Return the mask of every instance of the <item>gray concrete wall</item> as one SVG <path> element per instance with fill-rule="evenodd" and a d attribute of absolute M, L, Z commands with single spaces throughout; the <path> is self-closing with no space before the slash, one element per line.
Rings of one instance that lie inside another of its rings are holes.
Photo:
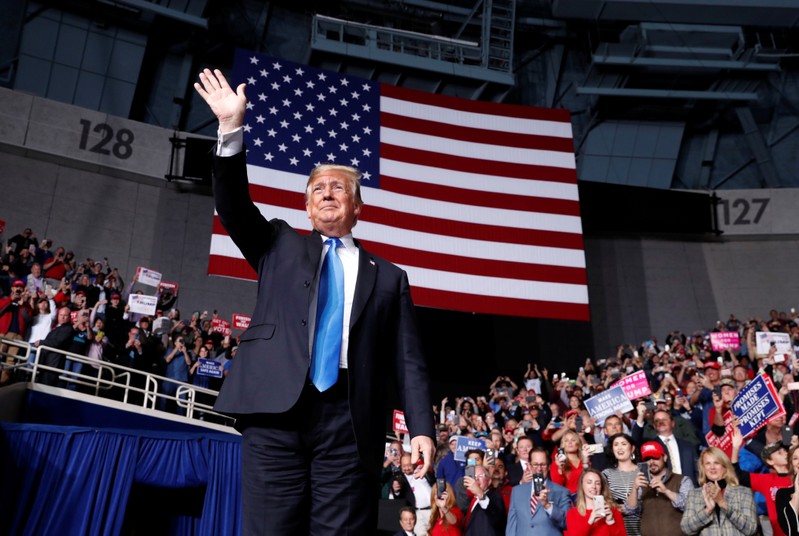
<path fill-rule="evenodd" d="M 179 307 L 183 312 L 217 308 L 227 318 L 233 313 L 249 313 L 254 305 L 255 283 L 206 276 L 213 214 L 213 199 L 209 196 L 181 192 L 167 181 L 122 179 L 45 160 L 38 156 L 6 152 L 0 147 L 0 219 L 7 221 L 4 240 L 30 226 L 39 238 L 52 238 L 55 244 L 75 251 L 77 258 L 108 258 L 112 265 L 119 268 L 124 277 L 129 278 L 140 265 L 162 272 L 164 280 L 179 282 Z"/>
<path fill-rule="evenodd" d="M 758 316 L 767 317 L 770 308 L 788 312 L 792 306 L 799 308 L 799 279 L 795 276 L 799 263 L 799 239 L 795 235 L 766 238 L 729 238 L 711 242 L 688 242 L 672 240 L 613 238 L 585 240 L 590 303 L 596 352 L 600 355 L 610 354 L 618 343 L 639 343 L 654 336 L 661 341 L 675 328 L 686 334 L 697 329 L 711 329 L 717 320 L 726 320 L 731 313 L 742 319 Z"/>

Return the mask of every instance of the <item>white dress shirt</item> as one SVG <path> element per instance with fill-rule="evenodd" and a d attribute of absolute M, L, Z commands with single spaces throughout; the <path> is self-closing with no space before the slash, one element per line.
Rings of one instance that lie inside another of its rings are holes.
<path fill-rule="evenodd" d="M 359 248 L 355 245 L 351 234 L 339 238 L 344 246 L 337 249 L 344 271 L 344 288 L 345 298 L 343 318 L 342 341 L 340 359 L 340 368 L 348 368 L 347 356 L 349 337 L 349 325 L 358 272 Z M 233 156 L 243 151 L 243 129 L 239 128 L 227 133 L 218 132 L 218 141 L 216 151 L 217 156 L 226 157 Z M 320 257 L 312 290 L 309 314 L 309 352 L 312 356 L 317 306 L 317 296 L 322 260 L 330 247 L 325 245 Z M 330 237 L 322 236 L 323 242 Z"/>
<path fill-rule="evenodd" d="M 681 461 L 679 455 L 679 448 L 673 435 L 668 436 L 658 436 L 667 448 L 667 453 L 671 461 L 672 469 L 673 473 L 682 474 Z"/>

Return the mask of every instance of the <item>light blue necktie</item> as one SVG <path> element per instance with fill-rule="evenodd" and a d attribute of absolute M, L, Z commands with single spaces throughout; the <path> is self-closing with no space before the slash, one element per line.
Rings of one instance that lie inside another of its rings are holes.
<path fill-rule="evenodd" d="M 332 238 L 325 241 L 329 247 L 322 264 L 319 281 L 317 296 L 317 308 L 312 360 L 310 371 L 311 380 L 320 392 L 324 392 L 337 382 L 338 375 L 342 340 L 344 297 L 344 269 L 336 249 L 343 246 L 339 238 Z"/>

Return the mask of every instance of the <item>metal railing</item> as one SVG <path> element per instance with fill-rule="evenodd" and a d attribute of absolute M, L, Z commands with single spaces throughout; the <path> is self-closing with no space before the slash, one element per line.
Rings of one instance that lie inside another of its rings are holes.
<path fill-rule="evenodd" d="M 115 400 L 123 404 L 155 412 L 154 416 L 168 414 L 186 419 L 194 424 L 207 419 L 223 426 L 233 426 L 234 419 L 213 410 L 213 404 L 219 392 L 155 374 L 108 362 L 95 360 L 85 356 L 46 346 L 35 347 L 29 343 L 0 336 L 0 366 L 19 381 L 25 381 L 32 385 L 46 385 L 108 400 Z M 54 367 L 43 363 L 42 358 L 45 352 L 52 352 L 64 357 L 65 367 Z M 43 373 L 55 373 L 56 386 L 42 382 Z M 174 396 L 163 392 L 161 387 L 171 383 L 176 387 Z M 171 402 L 179 409 L 179 413 L 163 411 Z M 79 372 L 72 370 L 72 364 L 81 364 Z M 16 354 L 10 352 L 11 348 L 16 348 Z"/>

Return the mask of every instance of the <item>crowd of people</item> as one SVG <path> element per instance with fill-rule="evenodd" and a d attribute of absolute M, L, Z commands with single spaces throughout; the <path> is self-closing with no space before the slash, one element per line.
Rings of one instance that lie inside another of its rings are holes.
<path fill-rule="evenodd" d="M 157 308 L 153 316 L 132 312 L 128 303 L 131 293 L 137 292 L 134 278 L 126 285 L 118 269 L 112 267 L 107 258 L 78 260 L 73 252 L 61 246 L 54 248 L 50 239 L 38 240 L 30 227 L 0 245 L 3 253 L 0 259 L 0 333 L 8 339 L 24 341 L 36 348 L 43 346 L 76 354 L 98 363 L 90 364 L 67 358 L 63 352 L 43 351 L 39 362 L 46 366 L 36 380 L 43 384 L 89 391 L 86 382 L 74 381 L 76 373 L 96 377 L 102 362 L 128 367 L 140 373 L 132 375 L 128 402 L 137 403 L 143 401 L 144 372 L 167 378 L 160 383 L 159 409 L 182 413 L 186 410 L 177 401 L 178 384 L 167 380 L 192 384 L 202 388 L 218 390 L 236 353 L 238 340 L 215 330 L 212 320 L 218 312 L 196 311 L 186 320 L 175 306 L 176 295 L 171 292 L 159 292 Z M 28 371 L 17 371 L 13 366 L 19 351 L 19 346 L 8 344 L 0 348 L 4 361 L 0 386 L 27 378 Z M 121 391 L 105 383 L 103 392 L 110 396 L 120 396 Z M 200 391 L 197 400 L 212 403 L 208 393 Z"/>
<path fill-rule="evenodd" d="M 586 361 L 572 377 L 530 364 L 522 378 L 497 377 L 481 395 L 444 399 L 434 409 L 438 423 L 438 449 L 433 473 L 417 479 L 399 441 L 390 442 L 384 461 L 382 499 L 402 502 L 399 535 L 594 535 L 645 535 L 699 534 L 706 535 L 799 534 L 799 434 L 794 415 L 799 401 L 793 375 L 799 365 L 793 351 L 781 355 L 773 344 L 765 355 L 757 355 L 756 332 L 787 332 L 793 345 L 799 350 L 799 315 L 771 311 L 768 318 L 739 321 L 734 315 L 709 329 L 688 334 L 672 331 L 661 344 L 654 338 L 637 345 L 619 346 L 612 357 Z M 769 377 L 785 410 L 773 416 L 747 438 L 743 438 L 730 408 L 738 393 L 761 373 Z M 615 413 L 598 422 L 586 409 L 585 401 L 610 388 L 623 377 L 644 373 L 650 393 L 632 401 L 632 411 Z M 712 350 L 711 332 L 737 332 L 741 347 L 719 351 Z"/>
<path fill-rule="evenodd" d="M 734 315 L 709 329 L 688 334 L 672 331 L 661 344 L 655 337 L 640 344 L 619 346 L 609 358 L 589 359 L 574 374 L 555 373 L 531 363 L 521 378 L 498 376 L 481 395 L 442 399 L 433 409 L 438 425 L 438 449 L 431 473 L 418 477 L 401 440 L 388 444 L 382 474 L 382 499 L 398 502 L 400 535 L 600 535 L 701 534 L 706 535 L 799 534 L 799 435 L 794 412 L 799 404 L 794 376 L 799 364 L 793 352 L 781 355 L 773 344 L 767 354 L 757 354 L 756 332 L 785 332 L 799 349 L 799 316 L 771 310 L 767 319 L 738 320 Z M 236 353 L 238 341 L 213 329 L 215 313 L 197 311 L 182 320 L 173 295 L 161 295 L 154 317 L 131 312 L 127 302 L 134 289 L 107 260 L 79 259 L 71 252 L 26 229 L 0 246 L 0 332 L 5 338 L 67 351 L 97 362 L 107 362 L 162 376 L 160 409 L 182 412 L 176 398 L 178 381 L 217 391 Z M 760 373 L 770 377 L 785 410 L 744 439 L 729 409 L 739 392 Z M 587 410 L 584 401 L 612 387 L 618 380 L 643 370 L 651 393 L 633 401 L 633 409 L 596 421 Z M 43 352 L 39 383 L 81 390 L 87 387 L 74 377 L 90 365 L 67 359 L 59 352 Z M 27 378 L 14 369 L 16 347 L 8 343 L 0 351 L 5 360 L 0 385 Z M 716 351 L 712 348 L 710 332 L 737 332 L 740 349 Z M 217 365 L 222 377 L 201 373 L 208 363 Z M 135 403 L 140 392 L 128 399 Z"/>

